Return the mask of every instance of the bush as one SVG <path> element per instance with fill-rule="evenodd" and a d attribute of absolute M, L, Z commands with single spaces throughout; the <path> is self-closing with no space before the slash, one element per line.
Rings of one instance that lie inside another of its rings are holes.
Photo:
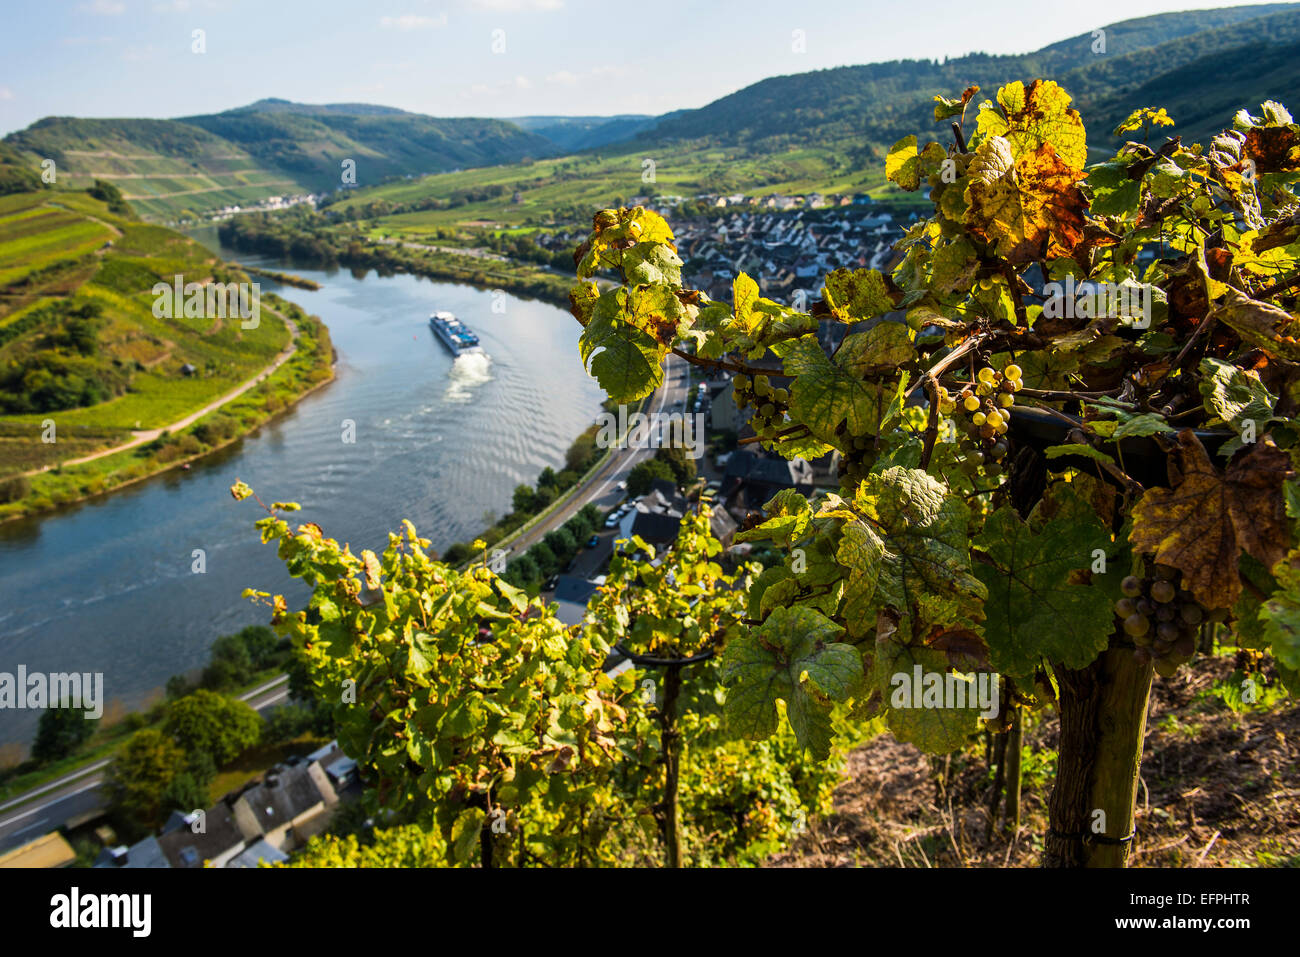
<path fill-rule="evenodd" d="M 92 736 L 97 725 L 94 720 L 87 719 L 83 710 L 79 708 L 58 707 L 46 709 L 41 716 L 31 752 L 32 758 L 43 763 L 55 761 L 73 753 Z"/>
<path fill-rule="evenodd" d="M 299 704 L 289 704 L 273 709 L 270 713 L 263 728 L 262 741 L 267 744 L 280 744 L 290 741 L 312 728 L 313 720 L 312 710 Z"/>
<path fill-rule="evenodd" d="M 627 490 L 630 496 L 640 496 L 649 492 L 653 481 L 657 479 L 664 479 L 670 481 L 675 481 L 675 476 L 669 464 L 662 460 L 656 458 L 641 462 L 632 468 L 627 479 Z"/>
<path fill-rule="evenodd" d="M 19 475 L 0 480 L 0 504 L 15 502 L 24 498 L 31 492 L 31 485 L 28 477 Z"/>

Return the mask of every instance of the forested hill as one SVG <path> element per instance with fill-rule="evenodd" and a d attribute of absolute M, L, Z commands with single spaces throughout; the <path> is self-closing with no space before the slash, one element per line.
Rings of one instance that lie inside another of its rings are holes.
<path fill-rule="evenodd" d="M 342 160 L 355 160 L 358 185 L 373 185 L 391 177 L 505 163 L 556 151 L 551 141 L 502 120 L 463 118 L 444 119 L 363 104 L 307 105 L 280 100 L 264 100 L 232 111 L 173 120 L 48 117 L 4 139 L 35 168 L 44 157 L 56 160 L 60 183 L 83 189 L 97 179 L 115 181 L 142 216 L 168 218 L 239 204 L 247 206 L 271 196 L 326 191 L 340 186 Z"/>
<path fill-rule="evenodd" d="M 672 114 L 641 135 L 640 144 L 704 139 L 720 146 L 747 145 L 759 153 L 791 146 L 869 141 L 886 146 L 900 137 L 930 125 L 934 94 L 954 95 L 973 83 L 989 94 L 1010 79 L 1055 78 L 1073 95 L 1095 128 L 1118 119 L 1159 91 L 1166 94 L 1160 105 L 1176 99 L 1206 121 L 1204 129 L 1186 129 L 1182 120 L 1189 112 L 1169 110 L 1180 122 L 1178 132 L 1194 136 L 1220 128 L 1236 110 L 1205 116 L 1196 104 L 1207 97 L 1225 103 L 1257 103 L 1262 95 L 1281 96 L 1300 87 L 1300 62 L 1284 52 L 1300 39 L 1300 4 L 1274 4 L 1156 15 L 1104 26 L 1104 53 L 1092 52 L 1101 35 L 1094 30 L 1021 56 L 992 56 L 976 53 L 942 63 L 930 60 L 902 60 L 768 78 L 701 108 Z M 1273 72 L 1266 78 L 1250 66 L 1262 55 Z"/>

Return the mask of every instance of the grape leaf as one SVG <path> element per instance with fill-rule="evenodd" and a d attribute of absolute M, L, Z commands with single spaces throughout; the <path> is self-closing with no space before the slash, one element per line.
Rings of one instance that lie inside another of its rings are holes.
<path fill-rule="evenodd" d="M 1285 558 L 1273 567 L 1273 574 L 1280 588 L 1259 608 L 1258 617 L 1263 626 L 1263 635 L 1270 645 L 1273 656 L 1286 667 L 1293 670 L 1300 670 L 1300 550 L 1292 550 Z"/>
<path fill-rule="evenodd" d="M 1008 505 L 991 515 L 974 544 L 986 558 L 975 565 L 975 573 L 987 588 L 985 635 L 993 668 L 1007 675 L 1021 676 L 1031 675 L 1043 659 L 1074 669 L 1086 667 L 1106 647 L 1115 624 L 1111 593 L 1100 584 L 1072 584 L 1071 573 L 1091 567 L 1098 549 L 1104 554 L 1112 545 L 1111 538 L 1089 507 L 1071 508 L 1047 521 L 1038 532 L 1030 529 Z"/>
<path fill-rule="evenodd" d="M 910 693 L 916 666 L 921 666 L 922 675 L 941 675 L 947 682 L 950 669 L 946 655 L 940 651 L 897 643 L 887 631 L 876 643 L 871 682 L 881 696 L 882 703 L 889 706 L 885 720 L 892 733 L 901 741 L 910 743 L 928 753 L 946 753 L 961 748 L 979 728 L 979 708 L 967 706 L 961 708 L 927 707 L 921 702 L 909 700 L 906 707 L 901 706 L 903 689 L 909 690 L 908 698 L 915 697 Z M 985 680 L 998 681 L 997 675 L 990 675 Z"/>
<path fill-rule="evenodd" d="M 1114 464 L 1114 458 L 1108 454 L 1097 449 L 1090 445 L 1083 443 L 1069 443 L 1048 447 L 1045 451 L 1046 458 L 1050 460 L 1069 455 L 1077 455 L 1084 456 L 1103 463 Z"/>
<path fill-rule="evenodd" d="M 592 307 L 588 321 L 579 340 L 581 359 L 609 395 L 617 401 L 624 402 L 640 398 L 654 391 L 663 380 L 661 362 L 668 349 L 644 331 L 635 328 L 624 321 L 629 293 L 626 288 L 617 288 L 602 294 Z"/>
<path fill-rule="evenodd" d="M 1087 158 L 1085 130 L 1079 113 L 1070 107 L 1071 97 L 1054 81 L 1034 80 L 1027 89 L 1019 80 L 1003 86 L 996 95 L 1000 111 L 987 101 L 982 105 L 978 118 L 978 132 L 987 137 L 1003 137 L 1008 140 L 1016 157 L 1037 152 L 1046 144 L 1068 165 L 1077 170 L 1083 167 Z"/>
<path fill-rule="evenodd" d="M 1156 561 L 1182 570 L 1184 587 L 1206 608 L 1232 608 L 1243 589 L 1237 570 L 1238 553 L 1243 550 L 1270 568 L 1284 557 L 1290 536 L 1282 484 L 1293 475 L 1289 456 L 1266 437 L 1220 475 L 1191 429 L 1178 434 L 1178 459 L 1183 479 L 1172 489 L 1149 488 L 1134 507 L 1130 539 L 1135 551 L 1154 553 Z"/>
<path fill-rule="evenodd" d="M 823 289 L 826 305 L 837 320 L 847 323 L 872 318 L 890 311 L 896 307 L 889 293 L 884 279 L 879 271 L 872 269 L 862 269 L 852 270 L 841 268 L 833 271 L 826 276 Z"/>
<path fill-rule="evenodd" d="M 846 516 L 837 558 L 849 574 L 841 616 L 854 636 L 861 636 L 875 626 L 878 609 L 890 608 L 899 616 L 899 634 L 908 641 L 922 624 L 941 623 L 951 625 L 980 616 L 979 604 L 986 594 L 983 584 L 971 574 L 967 528 L 969 512 L 965 504 L 936 479 L 923 471 L 895 466 L 878 473 L 869 473 L 859 486 L 850 510 L 834 496 L 823 509 L 825 513 Z"/>
<path fill-rule="evenodd" d="M 908 135 L 893 145 L 886 158 L 886 177 L 906 191 L 914 191 L 918 189 L 922 177 L 927 176 L 941 165 L 946 156 L 946 151 L 938 143 L 930 142 L 918 153 L 916 135 Z"/>
<path fill-rule="evenodd" d="M 1257 427 L 1262 426 L 1271 416 L 1276 399 L 1263 384 L 1254 370 L 1242 370 L 1231 364 L 1211 357 L 1202 358 L 1199 369 L 1203 377 L 1198 383 L 1205 407 L 1211 414 L 1223 420 L 1239 433 L 1247 420 L 1254 422 Z"/>
<path fill-rule="evenodd" d="M 1300 361 L 1300 344 L 1294 336 L 1300 327 L 1300 319 L 1272 304 L 1251 299 L 1235 289 L 1228 288 L 1223 306 L 1215 311 L 1216 318 L 1231 328 L 1247 343 L 1260 347 L 1292 361 Z"/>
<path fill-rule="evenodd" d="M 624 269 L 626 252 L 639 244 L 662 244 L 671 252 L 675 252 L 672 232 L 667 223 L 658 213 L 636 206 L 631 208 L 607 209 L 597 212 L 593 218 L 593 230 L 588 239 L 579 249 L 580 256 L 577 268 L 578 279 L 586 279 L 602 268 Z M 644 267 L 648 255 L 644 251 L 628 260 L 628 265 Z"/>
<path fill-rule="evenodd" d="M 996 135 L 982 142 L 968 169 L 969 181 L 965 194 L 969 205 L 963 220 L 975 234 L 995 245 L 1000 255 L 1017 265 L 1070 254 L 1083 237 L 1086 202 L 1077 184 L 1084 174 L 1062 163 L 1049 144 L 1015 158 L 1009 141 Z"/>
<path fill-rule="evenodd" d="M 837 426 L 846 421 L 850 434 L 857 435 L 876 434 L 882 422 L 888 399 L 879 385 L 864 380 L 845 367 L 838 355 L 834 361 L 828 357 L 815 336 L 806 336 L 787 344 L 784 359 L 784 372 L 795 379 L 791 389 L 790 410 L 792 417 L 806 424 L 813 436 L 826 443 L 834 444 L 837 440 Z"/>
<path fill-rule="evenodd" d="M 777 699 L 786 701 L 787 715 L 800 747 L 810 749 L 815 757 L 823 760 L 829 755 L 831 735 L 830 715 L 832 702 L 846 700 L 858 689 L 863 677 L 861 656 L 853 646 L 833 641 L 844 630 L 814 610 L 804 607 L 775 609 L 765 622 L 750 632 L 727 643 L 722 659 L 722 672 L 727 691 L 725 713 L 729 726 L 745 736 L 756 739 L 768 737 L 777 729 Z"/>
<path fill-rule="evenodd" d="M 955 116 L 962 117 L 969 102 L 974 95 L 979 92 L 980 86 L 972 85 L 966 88 L 959 99 L 951 99 L 937 94 L 934 98 L 934 119 L 936 123 Z"/>

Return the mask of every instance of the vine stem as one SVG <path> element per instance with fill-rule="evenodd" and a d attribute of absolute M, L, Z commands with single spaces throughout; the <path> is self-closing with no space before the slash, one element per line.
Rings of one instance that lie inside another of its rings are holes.
<path fill-rule="evenodd" d="M 987 333 L 975 333 L 937 362 L 909 389 L 904 399 L 904 404 L 930 379 L 936 380 L 945 371 L 966 355 L 980 346 L 989 338 Z"/>
<path fill-rule="evenodd" d="M 781 374 L 781 370 L 777 369 L 750 366 L 742 363 L 735 363 L 719 359 L 708 359 L 688 353 L 676 347 L 672 347 L 672 354 L 694 365 L 700 365 L 715 369 L 720 369 L 750 375 L 762 375 Z"/>

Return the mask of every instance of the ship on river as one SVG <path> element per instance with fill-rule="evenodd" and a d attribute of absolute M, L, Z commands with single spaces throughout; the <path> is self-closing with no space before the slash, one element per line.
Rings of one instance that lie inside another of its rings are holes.
<path fill-rule="evenodd" d="M 429 321 L 430 327 L 444 345 L 456 356 L 466 353 L 481 351 L 480 339 L 450 312 L 439 311 L 431 314 Z"/>

